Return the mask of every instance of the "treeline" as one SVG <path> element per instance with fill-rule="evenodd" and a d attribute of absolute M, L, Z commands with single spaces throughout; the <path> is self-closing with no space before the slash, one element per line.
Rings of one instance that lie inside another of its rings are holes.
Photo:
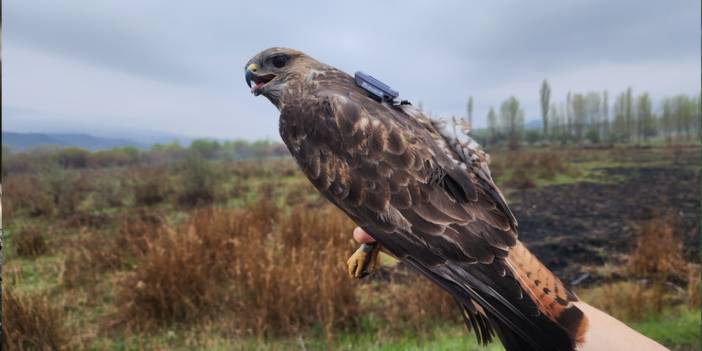
<path fill-rule="evenodd" d="M 14 152 L 6 145 L 2 145 L 2 174 L 15 173 L 34 172 L 48 165 L 57 165 L 63 168 L 72 168 L 76 169 L 139 165 L 178 161 L 194 156 L 206 160 L 242 160 L 272 158 L 285 156 L 289 154 L 284 144 L 266 140 L 250 142 L 240 140 L 220 142 L 215 140 L 198 139 L 186 147 L 174 142 L 169 144 L 156 144 L 148 149 L 141 149 L 134 147 L 123 147 L 92 152 L 81 148 L 41 148 L 28 151 Z"/>
<path fill-rule="evenodd" d="M 665 98 L 658 109 L 654 109 L 652 100 L 648 92 L 635 95 L 630 87 L 616 96 L 611 107 L 608 91 L 577 93 L 568 93 L 565 101 L 557 103 L 550 102 L 551 88 L 545 79 L 540 87 L 540 100 L 542 120 L 542 128 L 538 129 L 524 130 L 524 113 L 516 97 L 511 97 L 504 101 L 497 112 L 491 107 L 487 115 L 487 130 L 477 136 L 487 145 L 502 144 L 515 148 L 525 143 L 556 142 L 563 144 L 602 143 L 640 143 L 655 139 L 670 141 L 691 141 L 699 139 L 700 117 L 700 97 L 681 95 Z"/>

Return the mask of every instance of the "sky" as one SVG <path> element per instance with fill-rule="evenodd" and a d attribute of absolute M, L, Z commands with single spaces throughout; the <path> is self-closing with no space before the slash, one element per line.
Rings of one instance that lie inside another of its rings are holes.
<path fill-rule="evenodd" d="M 475 128 L 484 127 L 487 111 L 513 95 L 521 101 L 528 120 L 540 117 L 538 90 L 543 79 L 550 81 L 553 101 L 564 101 L 567 92 L 608 91 L 612 97 L 630 85 L 635 93 L 648 91 L 656 101 L 677 94 L 700 94 L 700 4 L 699 0 L 478 1 L 248 1 L 214 0 L 201 2 L 164 0 L 146 1 L 8 0 L 2 2 L 3 28 L 2 130 L 30 132 L 87 132 L 95 134 L 127 136 L 148 133 L 229 139 L 278 139 L 278 110 L 263 97 L 253 98 L 244 80 L 244 64 L 258 52 L 272 46 L 292 47 L 351 74 L 359 70 L 372 74 L 400 92 L 401 97 L 423 105 L 424 109 L 438 116 L 465 116 L 467 96 L 474 97 Z"/>

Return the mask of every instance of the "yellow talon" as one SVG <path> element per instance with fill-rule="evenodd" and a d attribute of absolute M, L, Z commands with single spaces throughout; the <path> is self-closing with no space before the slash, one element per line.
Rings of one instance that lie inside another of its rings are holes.
<path fill-rule="evenodd" d="M 367 276 L 377 268 L 378 264 L 378 255 L 380 246 L 376 243 L 369 244 L 362 244 L 347 261 L 348 271 L 351 278 L 361 279 Z"/>

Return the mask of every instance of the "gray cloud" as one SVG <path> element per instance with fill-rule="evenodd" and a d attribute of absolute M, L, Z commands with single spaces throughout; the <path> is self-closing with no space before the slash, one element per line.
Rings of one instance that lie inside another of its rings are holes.
<path fill-rule="evenodd" d="M 153 1 L 76 1 L 24 0 L 4 3 L 4 108 L 7 129 L 24 117 L 5 108 L 30 109 L 77 127 L 97 121 L 111 125 L 217 137 L 277 138 L 277 112 L 262 99 L 252 99 L 242 79 L 242 64 L 257 52 L 271 46 L 286 46 L 302 49 L 320 60 L 350 72 L 360 69 L 373 74 L 400 90 L 403 97 L 422 102 L 429 110 L 442 114 L 463 114 L 467 95 L 475 95 L 477 123 L 481 127 L 486 110 L 513 94 L 523 102 L 528 116 L 538 116 L 538 86 L 544 77 L 552 81 L 555 99 L 563 97 L 567 90 L 609 90 L 613 94 L 631 84 L 637 91 L 649 90 L 656 98 L 677 93 L 699 93 L 699 1 L 511 1 L 489 2 L 446 1 L 441 3 L 412 1 L 334 3 L 321 0 L 301 3 L 279 1 L 234 3 L 230 1 L 192 2 Z"/>

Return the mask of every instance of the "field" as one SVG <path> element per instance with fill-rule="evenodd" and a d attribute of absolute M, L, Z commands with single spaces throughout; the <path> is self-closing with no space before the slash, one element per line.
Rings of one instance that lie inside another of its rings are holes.
<path fill-rule="evenodd" d="M 329 350 L 482 350 L 466 332 L 452 299 L 389 257 L 383 257 L 383 266 L 373 276 L 357 282 L 347 277 L 345 261 L 357 246 L 350 237 L 354 224 L 317 194 L 289 158 L 250 161 L 208 160 L 190 153 L 174 161 L 120 165 L 112 161 L 101 164 L 66 162 L 72 158 L 58 155 L 50 162 L 15 154 L 3 158 L 3 347 L 9 350 L 59 349 L 122 350 L 160 349 L 165 350 Z M 643 333 L 676 350 L 700 350 L 699 263 L 700 233 L 700 147 L 693 145 L 574 149 L 537 148 L 492 152 L 492 172 L 519 221 L 520 238 L 585 301 L 612 314 Z M 498 343 L 487 349 L 500 350 Z"/>

